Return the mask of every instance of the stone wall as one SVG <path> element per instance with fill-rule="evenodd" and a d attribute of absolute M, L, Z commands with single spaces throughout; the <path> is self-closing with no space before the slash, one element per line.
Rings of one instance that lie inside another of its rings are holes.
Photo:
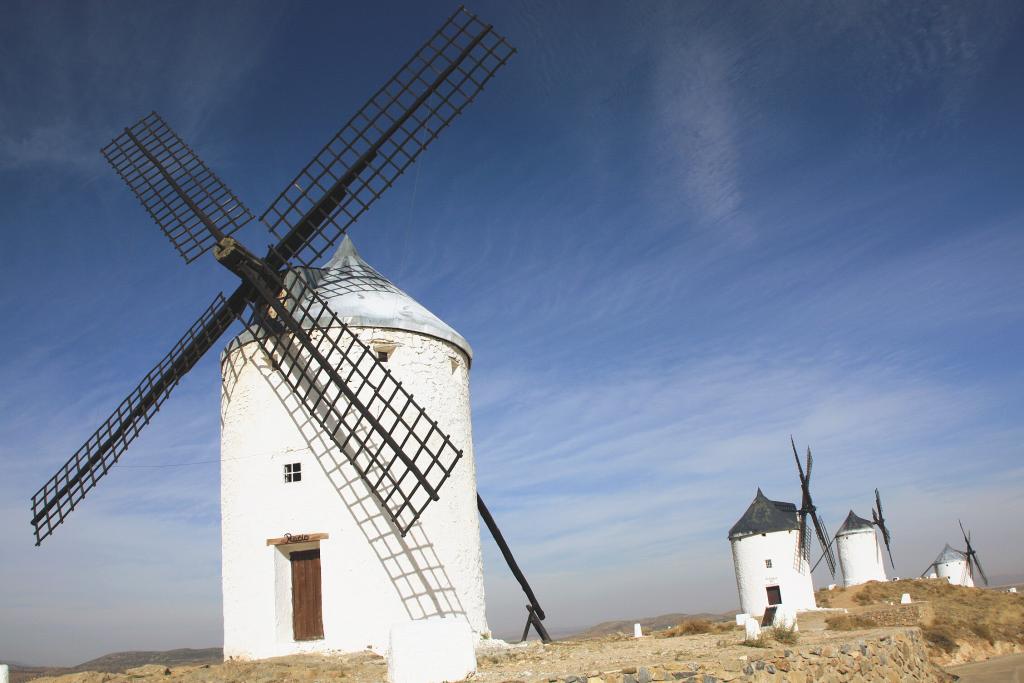
<path fill-rule="evenodd" d="M 858 611 L 855 616 L 860 621 L 881 627 L 930 625 L 934 619 L 934 610 L 929 602 L 917 602 L 908 604 L 884 605 L 875 606 L 863 611 Z"/>
<path fill-rule="evenodd" d="M 920 631 L 913 628 L 831 644 L 803 647 L 795 645 L 780 652 L 768 652 L 751 647 L 748 655 L 718 662 L 656 663 L 611 671 L 589 672 L 557 679 L 546 679 L 551 683 L 649 683 L 661 681 L 686 681 L 695 683 L 746 682 L 831 683 L 859 682 L 898 683 L 905 681 L 929 682 L 952 681 L 952 677 L 931 663 Z"/>

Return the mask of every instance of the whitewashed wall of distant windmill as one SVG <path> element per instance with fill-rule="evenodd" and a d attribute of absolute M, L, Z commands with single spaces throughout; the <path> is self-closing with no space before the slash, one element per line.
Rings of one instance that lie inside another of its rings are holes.
<path fill-rule="evenodd" d="M 390 626 L 398 622 L 431 618 L 465 619 L 478 636 L 487 632 L 470 410 L 467 354 L 455 345 L 427 335 L 391 329 L 353 328 L 365 343 L 394 345 L 387 366 L 465 453 L 439 495 L 405 539 L 394 533 L 356 472 L 311 422 L 254 343 L 232 348 L 223 359 L 222 434 L 222 565 L 225 657 L 252 659 L 309 651 L 387 651 Z M 289 533 L 327 533 L 329 538 L 318 542 L 321 553 L 324 640 L 295 642 L 292 638 L 289 562 L 285 552 L 315 545 L 267 546 L 266 541 Z M 302 463 L 302 482 L 284 484 L 283 469 L 287 463 Z"/>
<path fill-rule="evenodd" d="M 946 578 L 951 584 L 969 587 L 974 587 L 975 585 L 971 576 L 966 559 L 954 559 L 949 561 L 936 563 L 934 570 L 939 578 Z"/>
<path fill-rule="evenodd" d="M 836 542 L 840 564 L 842 570 L 844 585 L 848 587 L 865 583 L 869 581 L 887 581 L 882 550 L 878 542 L 874 528 L 864 528 L 837 535 Z"/>
<path fill-rule="evenodd" d="M 810 566 L 799 551 L 798 545 L 799 533 L 796 529 L 738 537 L 731 542 L 736 578 L 742 612 L 753 615 L 762 615 L 768 606 L 767 586 L 779 586 L 782 603 L 796 610 L 816 609 Z"/>

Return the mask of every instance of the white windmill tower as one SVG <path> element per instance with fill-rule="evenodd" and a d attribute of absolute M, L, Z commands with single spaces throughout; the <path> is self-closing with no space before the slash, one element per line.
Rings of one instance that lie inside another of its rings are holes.
<path fill-rule="evenodd" d="M 476 634 L 487 633 L 469 398 L 469 369 L 473 352 L 464 338 L 369 266 L 346 236 L 336 254 L 321 271 L 311 271 L 319 296 L 438 422 L 445 425 L 453 442 L 461 444 L 464 456 L 445 484 L 445 495 L 431 505 L 404 537 L 388 521 L 361 476 L 341 452 L 303 412 L 290 387 L 281 382 L 259 343 L 245 332 L 230 345 L 223 358 L 222 455 L 221 487 L 225 656 L 260 658 L 307 650 L 385 650 L 392 624 L 433 617 L 466 619 Z"/>
<path fill-rule="evenodd" d="M 852 510 L 836 534 L 836 543 L 845 586 L 852 586 L 871 581 L 887 581 L 881 548 L 873 527 L 878 526 L 892 564 L 892 557 L 890 544 L 891 536 L 882 513 L 879 490 L 875 489 L 875 506 L 872 510 L 872 521 L 857 516 Z"/>
<path fill-rule="evenodd" d="M 800 544 L 800 522 L 796 506 L 791 503 L 769 500 L 758 487 L 756 495 L 747 510 L 729 531 L 741 611 L 747 614 L 761 616 L 770 606 L 785 605 L 795 611 L 816 609 L 810 566 Z"/>
<path fill-rule="evenodd" d="M 929 567 L 930 571 L 935 573 L 936 577 L 948 580 L 949 584 L 970 587 L 974 587 L 974 582 L 969 569 L 966 555 L 961 551 L 954 549 L 947 543 L 940 553 Z"/>
<path fill-rule="evenodd" d="M 844 586 L 848 587 L 872 581 L 887 581 L 882 553 L 875 534 L 874 526 L 870 521 L 858 516 L 851 510 L 836 534 L 836 542 L 839 561 L 843 576 Z"/>
<path fill-rule="evenodd" d="M 970 533 L 965 531 L 961 522 L 960 526 L 966 546 L 966 550 L 962 551 L 952 547 L 947 543 L 942 551 L 924 572 L 922 576 L 935 574 L 934 577 L 947 579 L 950 584 L 968 587 L 975 587 L 975 572 L 987 587 L 988 580 L 980 564 L 976 551 L 972 546 Z"/>

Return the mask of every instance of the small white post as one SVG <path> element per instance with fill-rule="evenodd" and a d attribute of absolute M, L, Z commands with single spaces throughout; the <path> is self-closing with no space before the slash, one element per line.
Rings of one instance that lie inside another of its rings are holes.
<path fill-rule="evenodd" d="M 9 683 L 9 669 L 8 665 L 4 664 L 0 664 L 0 683 Z"/>
<path fill-rule="evenodd" d="M 901 604 L 911 604 L 912 601 L 909 593 L 903 593 L 901 597 Z"/>
<path fill-rule="evenodd" d="M 1008 590 L 1009 593 L 1016 593 L 1018 592 L 1016 587 L 1010 587 Z"/>
<path fill-rule="evenodd" d="M 761 634 L 760 624 L 753 618 L 748 616 L 745 622 L 745 640 L 750 641 L 758 640 Z"/>
<path fill-rule="evenodd" d="M 736 626 L 744 626 L 746 619 L 750 617 L 750 615 L 746 613 L 742 613 L 735 615 Z"/>
<path fill-rule="evenodd" d="M 640 623 L 634 623 L 634 638 L 643 638 L 642 628 Z"/>
<path fill-rule="evenodd" d="M 827 590 L 831 591 L 835 589 L 836 588 L 836 584 L 832 583 L 834 584 L 830 584 L 827 586 Z"/>

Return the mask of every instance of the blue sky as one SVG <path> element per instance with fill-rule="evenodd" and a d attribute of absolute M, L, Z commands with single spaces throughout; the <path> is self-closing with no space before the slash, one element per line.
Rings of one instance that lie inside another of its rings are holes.
<path fill-rule="evenodd" d="M 787 438 L 814 447 L 816 501 L 833 531 L 851 507 L 867 516 L 874 487 L 883 489 L 899 575 L 916 575 L 968 523 L 989 575 L 1019 576 L 1024 568 L 1022 387 L 1024 332 L 1024 209 L 1021 160 L 1024 112 L 1024 10 L 1017 2 L 591 3 L 479 2 L 470 7 L 510 38 L 520 52 L 467 111 L 350 233 L 367 260 L 468 338 L 475 350 L 472 384 L 479 485 L 557 629 L 672 611 L 724 611 L 738 604 L 726 533 L 761 485 L 770 497 L 796 501 L 798 491 Z M 6 248 L 0 408 L 0 658 L 70 664 L 113 650 L 209 646 L 219 643 L 218 370 L 215 354 L 201 362 L 118 467 L 42 548 L 32 547 L 27 500 L 232 278 L 209 258 L 186 267 L 97 152 L 118 130 L 151 110 L 158 110 L 251 207 L 260 212 L 312 154 L 454 8 L 445 3 L 172 4 L 9 3 L 0 32 L 0 224 Z M 524 600 L 488 538 L 485 542 L 489 619 L 499 635 L 521 628 Z M 242 235 L 254 247 L 270 241 L 257 227 Z"/>

